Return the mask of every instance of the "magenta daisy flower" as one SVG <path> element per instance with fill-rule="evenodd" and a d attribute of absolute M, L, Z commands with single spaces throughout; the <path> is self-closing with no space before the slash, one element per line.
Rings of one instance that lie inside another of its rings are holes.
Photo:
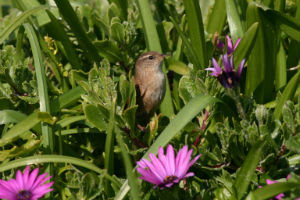
<path fill-rule="evenodd" d="M 2 199 L 13 200 L 36 200 L 43 196 L 54 189 L 50 188 L 53 184 L 55 182 L 44 183 L 47 181 L 51 178 L 51 176 L 47 176 L 48 174 L 47 173 L 43 173 L 42 175 L 37 176 L 38 174 L 39 168 L 34 169 L 30 174 L 30 168 L 31 167 L 27 166 L 23 173 L 19 170 L 18 170 L 16 175 L 16 179 L 11 179 L 7 181 L 3 180 L 0 180 L 0 198 Z"/>
<path fill-rule="evenodd" d="M 137 163 L 138 166 L 137 171 L 141 174 L 140 179 L 144 180 L 153 184 L 155 184 L 154 188 L 158 187 L 162 189 L 166 187 L 171 187 L 174 183 L 178 183 L 179 181 L 188 177 L 194 176 L 194 172 L 188 172 L 189 168 L 198 160 L 201 155 L 197 155 L 192 161 L 191 156 L 193 151 L 192 149 L 188 150 L 187 144 L 181 149 L 180 149 L 176 157 L 172 145 L 168 145 L 166 155 L 164 153 L 164 149 L 160 146 L 158 153 L 158 157 L 151 153 L 149 155 L 151 161 L 146 160 L 148 159 L 143 159 Z"/>

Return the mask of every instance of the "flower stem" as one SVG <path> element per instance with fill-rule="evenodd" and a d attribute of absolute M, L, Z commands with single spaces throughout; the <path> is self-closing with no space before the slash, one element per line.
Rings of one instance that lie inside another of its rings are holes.
<path fill-rule="evenodd" d="M 226 89 L 227 94 L 235 101 L 235 104 L 238 112 L 241 118 L 244 120 L 246 119 L 244 110 L 240 101 L 239 94 L 240 88 L 238 87 L 235 88 L 237 89 Z"/>

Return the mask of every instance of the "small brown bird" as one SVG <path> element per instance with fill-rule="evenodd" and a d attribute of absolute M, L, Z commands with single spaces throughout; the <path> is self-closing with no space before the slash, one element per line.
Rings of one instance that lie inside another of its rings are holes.
<path fill-rule="evenodd" d="M 146 117 L 151 117 L 162 101 L 164 97 L 166 89 L 166 82 L 164 74 L 162 71 L 162 66 L 163 60 L 166 55 L 150 51 L 152 52 L 147 52 L 142 54 L 138 59 L 135 66 L 135 70 L 134 79 L 137 96 L 137 102 L 139 106 L 137 113 L 137 117 L 143 115 Z"/>

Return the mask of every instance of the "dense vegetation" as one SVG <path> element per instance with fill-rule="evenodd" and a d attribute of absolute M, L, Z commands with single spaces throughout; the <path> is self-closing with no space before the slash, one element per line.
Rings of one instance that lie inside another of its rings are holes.
<path fill-rule="evenodd" d="M 17 170 L 30 165 L 53 175 L 54 189 L 48 199 L 250 199 L 269 199 L 284 192 L 284 199 L 295 199 L 300 197 L 300 0 L 217 0 L 213 1 L 197 0 L 49 0 L 2 0 L 1 4 L 0 45 L 0 147 L 0 178 L 6 180 L 12 178 Z M 167 78 L 167 92 L 159 109 L 150 121 L 144 121 L 145 128 L 138 128 L 136 121 L 136 93 L 133 78 L 135 61 L 145 51 L 156 51 L 170 54 L 164 61 L 163 70 Z M 165 148 L 171 143 L 177 153 L 185 144 L 194 151 L 192 156 L 202 155 L 190 169 L 195 175 L 170 188 L 160 189 L 138 178 L 140 174 L 135 170 L 136 162 L 152 153 L 157 154 L 160 145 Z M 221 73 L 206 71 L 205 67 L 215 71 L 218 64 L 222 69 Z M 241 38 L 235 49 L 229 48 L 229 37 L 234 45 Z M 237 69 L 244 58 L 245 63 L 242 71 Z M 224 54 L 233 62 L 224 62 Z M 227 64 L 233 67 L 230 72 L 226 71 Z M 273 184 L 267 184 L 267 180 L 278 180 Z"/>

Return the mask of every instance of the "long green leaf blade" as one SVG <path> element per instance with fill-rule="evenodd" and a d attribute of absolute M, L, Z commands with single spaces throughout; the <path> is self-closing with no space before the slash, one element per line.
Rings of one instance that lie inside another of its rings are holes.
<path fill-rule="evenodd" d="M 0 146 L 6 145 L 7 144 L 13 141 L 19 137 L 21 135 L 32 128 L 36 125 L 41 122 L 41 121 L 50 123 L 54 123 L 54 122 L 52 118 L 48 113 L 38 112 L 34 112 L 23 120 L 18 123 L 14 126 L 7 132 L 4 134 L 0 140 Z"/>
<path fill-rule="evenodd" d="M 226 5 L 225 4 L 225 0 L 218 0 L 216 1 L 215 1 L 213 9 L 211 14 L 209 17 L 207 27 L 206 29 L 208 33 L 213 34 L 217 33 L 216 32 L 220 35 L 222 34 L 222 31 L 224 27 L 226 19 L 226 9 L 224 9 Z"/>
<path fill-rule="evenodd" d="M 300 187 L 300 183 L 288 182 L 281 182 L 283 183 L 278 183 L 266 186 L 256 190 L 252 194 L 255 200 L 260 200 L 269 199 L 281 193 L 289 191 L 295 188 L 299 188 Z"/>
<path fill-rule="evenodd" d="M 121 132 L 120 130 L 116 128 L 116 136 L 118 143 L 119 147 L 120 147 L 124 163 L 126 170 L 127 177 L 128 181 L 131 191 L 131 197 L 136 200 L 141 198 L 140 197 L 139 195 L 140 193 L 140 188 L 139 190 L 138 180 L 133 170 L 132 164 L 130 158 L 124 145 L 124 142 L 122 138 Z"/>
<path fill-rule="evenodd" d="M 297 88 L 298 88 L 300 80 L 300 71 L 298 71 L 292 78 L 288 83 L 283 92 L 281 97 L 280 98 L 274 111 L 274 117 L 275 119 L 279 119 L 281 115 L 283 106 L 285 102 L 293 97 L 295 93 Z"/>
<path fill-rule="evenodd" d="M 2 44 L 7 37 L 19 26 L 29 17 L 33 14 L 41 10 L 43 10 L 49 8 L 49 6 L 38 6 L 40 7 L 33 8 L 28 10 L 24 12 L 18 16 L 8 25 L 7 26 L 0 34 L 0 44 Z"/>
<path fill-rule="evenodd" d="M 41 49 L 35 32 L 31 25 L 27 24 L 23 24 L 28 37 L 32 51 L 36 73 L 38 89 L 40 107 L 40 111 L 42 112 L 46 112 L 51 113 L 48 94 L 48 90 L 46 78 L 45 67 L 43 63 Z M 49 152 L 53 152 L 54 145 L 52 129 L 49 125 L 45 124 L 42 124 L 43 145 L 47 150 Z"/>
<path fill-rule="evenodd" d="M 240 38 L 242 37 L 244 33 L 243 28 L 240 17 L 238 11 L 236 3 L 236 1 L 230 0 L 225 0 L 226 5 L 227 19 L 229 26 L 230 32 L 234 42 L 236 42 L 238 38 Z"/>
<path fill-rule="evenodd" d="M 201 11 L 198 0 L 184 0 L 184 5 L 186 12 L 190 38 L 192 46 L 197 55 L 197 59 L 199 60 L 200 66 L 195 66 L 196 69 L 203 69 L 208 65 L 208 61 L 207 57 L 205 40 L 203 23 L 202 18 Z"/>
<path fill-rule="evenodd" d="M 248 61 L 245 92 L 248 97 L 254 93 L 255 100 L 259 103 L 263 103 L 267 102 L 271 100 L 274 94 L 273 92 L 274 88 L 275 72 L 274 67 L 276 64 L 277 41 L 277 33 L 274 26 L 270 20 L 266 17 L 266 13 L 262 10 L 254 3 L 250 2 L 247 9 L 247 23 L 249 28 L 254 22 L 259 22 L 259 26 L 257 35 L 255 43 Z"/>
<path fill-rule="evenodd" d="M 68 24 L 75 35 L 77 39 L 79 44 L 83 49 L 87 57 L 88 58 L 92 61 L 97 62 L 101 61 L 100 55 L 99 57 L 96 47 L 92 44 L 77 16 L 68 0 L 54 0 L 60 12 L 64 19 Z"/>
<path fill-rule="evenodd" d="M 254 22 L 249 28 L 242 39 L 241 40 L 239 44 L 235 50 L 234 55 L 234 65 L 237 70 L 238 66 L 242 60 L 248 57 L 255 43 L 258 30 L 259 24 L 258 22 Z"/>
<path fill-rule="evenodd" d="M 264 139 L 260 138 L 251 148 L 251 149 L 246 158 L 242 166 L 238 172 L 237 171 L 236 179 L 234 185 L 234 187 L 237 193 L 237 197 L 238 199 L 242 199 L 246 193 L 252 177 L 255 172 L 258 162 L 260 161 L 261 153 L 263 149 L 264 143 Z"/>
<path fill-rule="evenodd" d="M 35 156 L 32 156 L 24 158 L 19 159 L 5 163 L 1 165 L 0 166 L 0 172 L 3 172 L 14 168 L 18 168 L 23 166 L 27 166 L 32 164 L 51 163 L 68 163 L 80 166 L 88 169 L 100 174 L 105 175 L 103 176 L 116 184 L 116 185 L 121 186 L 120 182 L 115 178 L 110 176 L 103 170 L 99 168 L 93 164 L 87 161 L 79 159 L 74 157 L 59 155 L 39 155 Z"/>
<path fill-rule="evenodd" d="M 76 53 L 72 43 L 67 35 L 67 34 L 62 26 L 53 14 L 48 10 L 46 10 L 47 13 L 51 20 L 50 27 L 55 31 L 53 31 L 58 38 L 61 42 L 62 43 L 66 53 L 66 58 L 67 56 L 68 60 L 74 69 L 81 69 L 81 66 L 80 61 L 77 54 Z"/>

